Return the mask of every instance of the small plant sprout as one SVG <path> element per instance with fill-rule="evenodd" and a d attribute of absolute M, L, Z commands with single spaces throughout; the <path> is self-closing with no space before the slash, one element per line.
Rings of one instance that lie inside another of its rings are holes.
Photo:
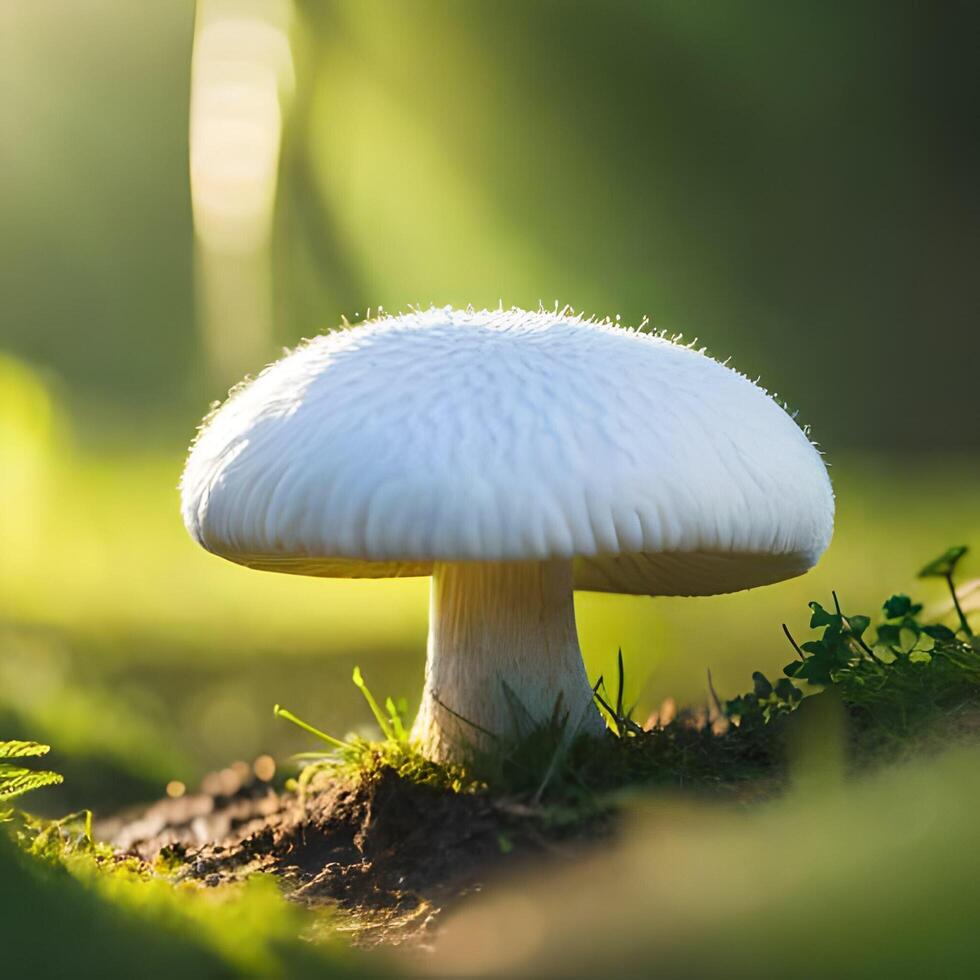
<path fill-rule="evenodd" d="M 321 772 L 330 775 L 354 775 L 362 779 L 389 769 L 410 782 L 453 792 L 473 792 L 486 786 L 475 779 L 460 766 L 431 760 L 422 755 L 417 744 L 411 739 L 404 720 L 406 706 L 400 698 L 398 703 L 388 697 L 383 711 L 362 677 L 359 667 L 354 667 L 352 680 L 371 709 L 382 735 L 381 741 L 371 740 L 354 733 L 341 740 L 311 725 L 280 705 L 274 707 L 275 716 L 289 722 L 320 740 L 327 746 L 326 750 L 301 752 L 293 756 L 294 761 L 305 763 L 297 780 L 287 784 L 303 793 Z"/>
<path fill-rule="evenodd" d="M 972 637 L 973 633 L 959 600 L 953 577 L 958 563 L 968 552 L 968 547 L 960 545 L 948 548 L 944 553 L 921 569 L 918 578 L 929 578 L 938 577 L 944 579 L 950 592 L 952 604 L 957 614 L 959 621 L 959 629 L 968 637 Z"/>
<path fill-rule="evenodd" d="M 573 598 L 575 589 L 642 595 L 711 595 L 764 585 L 801 574 L 817 561 L 833 534 L 834 499 L 822 457 L 784 408 L 748 379 L 694 349 L 660 337 L 560 312 L 430 309 L 364 323 L 308 341 L 241 387 L 204 424 L 189 456 L 181 483 L 183 518 L 191 535 L 210 552 L 252 568 L 324 577 L 431 576 L 430 620 L 423 694 L 410 736 L 430 758 L 460 761 L 467 746 L 486 750 L 560 717 L 568 734 L 600 735 L 605 728 L 578 647 Z"/>

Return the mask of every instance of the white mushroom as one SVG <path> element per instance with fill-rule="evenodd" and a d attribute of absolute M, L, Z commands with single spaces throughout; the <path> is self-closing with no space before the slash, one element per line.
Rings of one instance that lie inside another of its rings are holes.
<path fill-rule="evenodd" d="M 580 732 L 602 732 L 576 636 L 573 589 L 649 595 L 706 595 L 750 588 L 802 574 L 818 560 L 833 533 L 833 494 L 821 457 L 791 417 L 763 389 L 702 353 L 651 335 L 552 312 L 430 310 L 386 317 L 309 341 L 242 386 L 206 421 L 190 453 L 181 483 L 184 521 L 190 533 L 209 551 L 250 567 L 305 575 L 352 577 L 432 576 L 425 687 L 413 734 L 434 758 L 461 758 L 467 744 L 511 737 L 561 711 Z"/>

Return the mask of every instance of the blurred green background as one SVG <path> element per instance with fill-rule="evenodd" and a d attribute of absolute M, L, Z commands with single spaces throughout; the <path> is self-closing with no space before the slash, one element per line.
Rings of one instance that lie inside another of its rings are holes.
<path fill-rule="evenodd" d="M 271 717 L 275 701 L 335 732 L 370 721 L 348 678 L 358 662 L 376 693 L 416 697 L 421 685 L 427 582 L 324 582 L 247 571 L 208 556 L 189 541 L 180 523 L 175 489 L 185 449 L 209 403 L 299 339 L 382 306 L 392 312 L 411 304 L 564 305 L 686 334 L 787 398 L 827 452 L 840 503 L 837 537 L 822 564 L 805 579 L 738 596 L 686 601 L 579 595 L 580 630 L 591 673 L 609 672 L 621 645 L 641 712 L 668 695 L 701 699 L 709 666 L 721 693 L 733 693 L 756 667 L 777 671 L 788 657 L 779 622 L 804 630 L 807 600 L 838 590 L 848 608 L 871 611 L 890 591 L 908 589 L 931 601 L 942 597 L 912 580 L 916 567 L 950 543 L 980 543 L 976 309 L 978 145 L 971 78 L 980 7 L 899 3 L 498 2 L 218 0 L 137 5 L 120 0 L 7 0 L 0 11 L 0 72 L 5 136 L 0 154 L 0 733 L 53 741 L 52 764 L 70 777 L 52 809 L 71 803 L 107 809 L 236 758 L 305 748 L 303 737 Z"/>

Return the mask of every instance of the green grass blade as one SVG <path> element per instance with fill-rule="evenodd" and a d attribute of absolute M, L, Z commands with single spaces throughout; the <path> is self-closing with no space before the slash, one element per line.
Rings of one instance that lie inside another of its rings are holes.
<path fill-rule="evenodd" d="M 277 704 L 274 708 L 275 717 L 283 718 L 332 746 L 344 750 L 350 750 L 354 747 L 349 743 L 338 739 L 320 730 L 300 719 L 291 712 Z"/>
<path fill-rule="evenodd" d="M 624 664 L 622 651 L 621 647 L 618 651 L 618 659 L 617 663 L 618 669 L 618 681 L 616 710 L 617 726 L 624 716 L 623 713 L 624 699 L 625 677 Z"/>
<path fill-rule="evenodd" d="M 401 742 L 407 742 L 409 736 L 402 719 L 401 713 L 392 698 L 388 697 L 385 704 L 391 724 L 397 739 Z"/>
<path fill-rule="evenodd" d="M 381 710 L 379 705 L 365 684 L 359 667 L 355 666 L 352 676 L 353 681 L 365 698 L 385 738 L 393 741 L 397 740 L 395 733 L 389 720 Z"/>

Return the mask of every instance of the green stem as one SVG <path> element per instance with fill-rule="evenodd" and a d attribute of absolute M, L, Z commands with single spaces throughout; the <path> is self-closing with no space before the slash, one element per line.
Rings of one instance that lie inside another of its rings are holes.
<path fill-rule="evenodd" d="M 952 573 L 948 573 L 945 578 L 949 588 L 954 606 L 959 618 L 962 629 L 966 635 L 972 637 L 973 633 L 961 606 L 958 598 L 953 580 Z"/>

